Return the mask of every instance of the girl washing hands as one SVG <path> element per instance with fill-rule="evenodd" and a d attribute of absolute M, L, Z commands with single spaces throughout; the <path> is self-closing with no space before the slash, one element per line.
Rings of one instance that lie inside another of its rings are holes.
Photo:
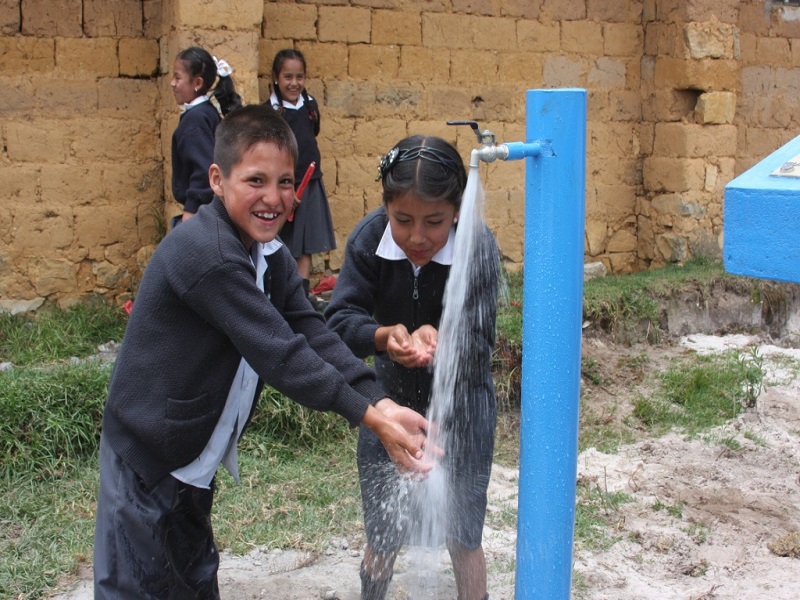
<path fill-rule="evenodd" d="M 401 140 L 381 161 L 379 176 L 383 189 L 383 206 L 364 217 L 349 236 L 343 265 L 326 314 L 327 322 L 358 357 L 374 356 L 374 369 L 384 390 L 400 404 L 426 414 L 434 374 L 430 371 L 443 309 L 442 301 L 453 258 L 455 232 L 467 176 L 462 159 L 453 145 L 437 137 L 418 135 Z M 474 326 L 468 361 L 456 390 L 454 415 L 444 424 L 458 442 L 441 459 L 446 464 L 453 503 L 442 516 L 460 600 L 487 600 L 486 573 L 482 536 L 494 444 L 496 401 L 490 368 L 495 336 L 495 320 L 499 278 L 499 254 L 494 238 L 487 227 L 478 243 L 485 252 L 471 258 L 486 257 L 487 265 L 470 285 L 470 302 L 479 296 L 488 309 L 485 327 Z M 389 468 L 390 459 L 373 433 L 360 428 L 357 454 L 367 545 L 361 567 L 361 600 L 384 600 L 393 574 L 393 565 L 402 545 L 408 542 L 410 528 L 421 520 L 405 497 L 396 493 L 402 486 Z"/>

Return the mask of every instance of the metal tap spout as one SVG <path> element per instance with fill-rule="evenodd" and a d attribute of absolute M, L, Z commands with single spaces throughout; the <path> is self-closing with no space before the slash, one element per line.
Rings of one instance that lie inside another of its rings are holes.
<path fill-rule="evenodd" d="M 516 142 L 496 144 L 496 136 L 489 130 L 480 131 L 476 121 L 448 121 L 447 125 L 468 125 L 472 128 L 481 146 L 471 151 L 469 168 L 477 168 L 481 161 L 491 163 L 498 159 L 503 160 L 516 160 L 528 157 L 539 156 L 554 156 L 550 140 L 541 140 L 528 143 Z"/>

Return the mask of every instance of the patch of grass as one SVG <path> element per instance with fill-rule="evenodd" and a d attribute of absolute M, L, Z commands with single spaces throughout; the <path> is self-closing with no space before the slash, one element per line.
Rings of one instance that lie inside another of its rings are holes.
<path fill-rule="evenodd" d="M 581 376 L 594 385 L 600 385 L 604 382 L 597 362 L 593 357 L 586 357 L 581 359 Z"/>
<path fill-rule="evenodd" d="M 766 440 L 762 437 L 750 431 L 744 431 L 744 437 L 752 442 L 758 446 L 763 447 L 767 446 Z"/>
<path fill-rule="evenodd" d="M 55 587 L 60 575 L 69 573 L 76 574 L 80 565 L 91 561 L 93 542 L 95 504 L 98 476 L 97 461 L 93 459 L 74 461 L 64 476 L 43 480 L 35 480 L 26 476 L 0 482 L 0 555 L 4 556 L 0 564 L 0 598 L 28 599 L 37 598 Z"/>
<path fill-rule="evenodd" d="M 592 447 L 603 453 L 615 453 L 621 445 L 635 442 L 635 436 L 632 429 L 619 422 L 616 417 L 617 405 L 608 409 L 604 409 L 599 413 L 593 409 L 591 405 L 582 398 L 579 416 L 580 421 L 579 432 L 579 452 Z"/>
<path fill-rule="evenodd" d="M 96 352 L 98 345 L 112 340 L 121 341 L 127 322 L 127 316 L 122 308 L 99 301 L 98 302 L 77 304 L 66 309 L 61 309 L 54 306 L 42 308 L 33 315 L 12 315 L 0 312 L 0 362 L 10 362 L 18 366 L 67 360 L 73 357 L 84 357 Z"/>
<path fill-rule="evenodd" d="M 635 381 L 639 381 L 643 380 L 650 362 L 650 358 L 646 352 L 641 352 L 635 355 L 627 355 L 619 359 L 617 363 L 617 368 L 631 372 L 634 376 Z"/>
<path fill-rule="evenodd" d="M 280 548 L 292 547 L 319 552 L 332 536 L 346 536 L 361 527 L 361 505 L 355 454 L 357 430 L 353 429 L 334 439 L 318 439 L 312 447 L 289 448 L 279 445 L 269 450 L 270 440 L 262 435 L 252 435 L 248 445 L 258 451 L 241 451 L 239 463 L 243 484 L 237 486 L 227 472 L 220 468 L 217 479 L 218 487 L 213 518 L 216 539 L 219 547 L 243 553 L 257 546 Z"/>
<path fill-rule="evenodd" d="M 752 357 L 743 356 L 736 351 L 722 354 L 694 355 L 691 359 L 678 361 L 660 376 L 660 390 L 653 398 L 641 396 L 635 403 L 633 414 L 642 424 L 660 434 L 674 426 L 692 435 L 723 423 L 738 416 L 746 408 L 754 406 L 764 377 L 760 362 Z"/>
<path fill-rule="evenodd" d="M 58 365 L 47 367 L 14 369 L 0 374 L 0 479 L 11 479 L 23 475 L 48 478 L 61 476 L 74 464 L 95 454 L 99 444 L 100 424 L 110 371 L 110 365 L 93 362 L 74 365 Z"/>
<path fill-rule="evenodd" d="M 494 461 L 503 466 L 511 468 L 519 467 L 520 440 L 519 436 L 521 424 L 520 423 L 520 414 L 518 410 L 516 411 L 498 411 L 495 445 L 494 456 Z"/>
<path fill-rule="evenodd" d="M 678 501 L 673 504 L 667 504 L 658 499 L 657 499 L 652 508 L 656 511 L 664 511 L 671 516 L 677 519 L 681 519 L 683 515 L 682 511 L 685 504 L 683 501 Z"/>
<path fill-rule="evenodd" d="M 592 551 L 600 551 L 608 549 L 622 538 L 613 531 L 622 529 L 623 518 L 619 510 L 620 506 L 626 503 L 632 502 L 632 497 L 622 491 L 610 492 L 600 487 L 597 483 L 580 479 L 577 483 L 577 499 L 575 521 L 575 543 L 580 544 Z"/>
<path fill-rule="evenodd" d="M 646 330 L 646 338 L 652 342 L 658 342 L 660 335 L 660 305 L 658 299 L 683 286 L 690 282 L 706 287 L 716 281 L 734 277 L 726 273 L 721 262 L 701 260 L 693 260 L 682 266 L 673 266 L 630 274 L 599 278 L 587 281 L 584 286 L 583 312 L 585 320 L 599 323 L 602 328 L 614 332 L 618 338 L 627 339 L 630 332 L 641 327 Z"/>
<path fill-rule="evenodd" d="M 517 272 L 504 272 L 502 278 L 501 294 L 497 314 L 497 337 L 507 340 L 510 344 L 522 347 L 522 311 L 523 277 L 522 271 Z"/>
<path fill-rule="evenodd" d="M 692 523 L 683 531 L 698 545 L 702 545 L 708 540 L 709 527 L 704 523 L 700 522 L 701 523 Z"/>
<path fill-rule="evenodd" d="M 282 449 L 290 454 L 300 449 L 313 449 L 322 441 L 346 440 L 351 439 L 351 430 L 346 421 L 338 415 L 311 410 L 293 401 L 272 389 L 265 386 L 260 397 L 258 407 L 248 427 L 247 433 L 241 440 L 239 446 L 242 450 L 250 452 L 256 456 L 273 454 L 277 449 Z"/>

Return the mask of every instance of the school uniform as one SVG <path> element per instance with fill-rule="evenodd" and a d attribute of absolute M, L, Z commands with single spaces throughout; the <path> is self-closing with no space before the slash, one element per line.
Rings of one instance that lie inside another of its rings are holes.
<path fill-rule="evenodd" d="M 374 336 L 379 327 L 401 323 L 411 332 L 427 323 L 438 329 L 442 313 L 442 298 L 452 259 L 454 228 L 446 245 L 424 267 L 416 268 L 393 241 L 385 208 L 381 207 L 368 215 L 358 224 L 348 239 L 344 262 L 325 316 L 329 325 L 358 357 L 373 356 L 376 374 L 386 393 L 398 403 L 423 413 L 427 411 L 433 374 L 428 368 L 407 368 L 392 361 L 385 352 L 376 352 Z M 451 423 L 441 424 L 452 429 L 451 438 L 459 441 L 444 458 L 450 465 L 452 497 L 459 507 L 448 512 L 453 518 L 448 525 L 447 536 L 469 549 L 477 548 L 481 542 L 496 423 L 496 399 L 490 367 L 495 337 L 495 320 L 498 282 L 499 254 L 493 237 L 487 228 L 481 244 L 488 245 L 487 256 L 496 263 L 494 275 L 487 275 L 487 281 L 471 281 L 463 319 L 476 322 L 469 313 L 477 306 L 478 296 L 482 305 L 489 306 L 491 327 L 474 331 L 461 353 L 469 358 L 462 363 L 455 392 L 456 404 Z M 366 533 L 371 549 L 381 553 L 394 551 L 407 541 L 409 520 L 414 521 L 414 515 L 407 498 L 397 494 L 403 483 L 386 468 L 388 457 L 373 434 L 362 427 L 359 433 L 358 460 Z"/>
<path fill-rule="evenodd" d="M 246 249 L 222 202 L 217 198 L 159 243 L 145 271 L 111 377 L 103 419 L 101 446 L 101 477 L 95 547 L 95 598 L 184 597 L 180 590 L 191 590 L 200 597 L 215 598 L 217 555 L 209 522 L 214 473 L 220 461 L 235 473 L 235 444 L 251 415 L 264 382 L 311 409 L 338 412 L 354 426 L 360 422 L 370 404 L 385 396 L 371 371 L 349 351 L 308 302 L 293 259 L 284 246 L 253 244 L 261 256 Z M 209 450 L 221 419 L 233 428 L 222 434 L 215 450 Z M 194 465 L 199 458 L 210 457 L 211 467 Z M 174 568 L 164 568 L 165 560 L 171 559 Z M 232 395 L 236 405 L 226 413 Z"/>
<path fill-rule="evenodd" d="M 208 180 L 208 170 L 213 161 L 213 154 L 216 128 L 221 120 L 218 110 L 205 96 L 201 96 L 191 103 L 187 104 L 180 118 L 179 124 L 172 136 L 172 194 L 176 201 L 183 206 L 185 211 L 196 213 L 201 205 L 210 203 L 214 195 Z"/>
<path fill-rule="evenodd" d="M 316 162 L 315 170 L 301 200 L 300 205 L 295 209 L 292 221 L 287 221 L 280 233 L 281 239 L 286 245 L 293 257 L 327 252 L 336 248 L 334 228 L 327 195 L 322 179 L 323 173 L 320 153 L 316 138 L 319 128 L 319 121 L 314 121 L 310 118 L 309 107 L 301 94 L 296 105 L 283 100 L 282 106 L 273 91 L 269 101 L 281 114 L 292 130 L 297 140 L 299 155 L 295 167 L 295 183 L 299 185 L 310 163 Z"/>

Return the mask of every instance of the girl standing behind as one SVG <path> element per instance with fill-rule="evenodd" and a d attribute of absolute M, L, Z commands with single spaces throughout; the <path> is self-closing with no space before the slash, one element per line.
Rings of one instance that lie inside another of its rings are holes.
<path fill-rule="evenodd" d="M 299 149 L 299 158 L 295 167 L 295 181 L 298 186 L 311 162 L 316 163 L 312 177 L 294 213 L 293 219 L 286 222 L 279 236 L 295 259 L 307 293 L 312 264 L 311 255 L 336 249 L 334 230 L 326 192 L 322 180 L 321 158 L 316 138 L 320 130 L 320 113 L 317 101 L 306 92 L 305 83 L 307 67 L 305 59 L 301 52 L 293 49 L 283 49 L 276 54 L 272 65 L 273 89 L 270 99 L 271 106 L 278 110 L 290 126 L 296 137 Z M 319 299 L 310 295 L 309 299 L 317 310 L 324 306 Z"/>
<path fill-rule="evenodd" d="M 453 145 L 438 137 L 417 135 L 402 140 L 382 159 L 379 174 L 383 189 L 383 206 L 364 217 L 348 238 L 344 261 L 326 315 L 327 323 L 359 358 L 373 356 L 378 381 L 397 403 L 426 414 L 434 374 L 430 371 L 443 309 L 442 298 L 453 260 L 454 235 L 467 177 L 462 159 Z M 499 252 L 492 233 L 485 227 L 472 260 L 485 260 L 469 287 L 462 318 L 474 325 L 463 349 L 470 357 L 469 364 L 461 365 L 453 417 L 439 427 L 447 427 L 455 444 L 445 450 L 451 503 L 445 512 L 446 542 L 452 561 L 458 595 L 460 600 L 483 600 L 488 599 L 482 537 L 493 452 L 496 417 L 496 400 L 491 371 L 491 356 L 495 338 L 496 305 L 499 283 Z M 392 577 L 393 565 L 402 545 L 408 543 L 409 527 L 420 520 L 407 498 L 397 492 L 402 486 L 388 468 L 390 460 L 373 433 L 360 428 L 357 454 L 367 545 L 361 567 L 361 600 L 384 600 Z M 482 304 L 489 312 L 483 320 L 474 313 Z"/>
<path fill-rule="evenodd" d="M 194 216 L 201 205 L 210 203 L 214 195 L 209 184 L 208 173 L 213 160 L 213 151 L 216 128 L 221 119 L 220 112 L 209 100 L 212 95 L 217 101 L 223 116 L 243 104 L 231 78 L 232 70 L 228 63 L 211 56 L 204 48 L 190 47 L 179 52 L 174 62 L 171 85 L 177 104 L 184 107 L 179 124 L 172 136 L 172 192 L 175 200 L 183 206 L 183 213 L 171 219 L 172 227 Z"/>

